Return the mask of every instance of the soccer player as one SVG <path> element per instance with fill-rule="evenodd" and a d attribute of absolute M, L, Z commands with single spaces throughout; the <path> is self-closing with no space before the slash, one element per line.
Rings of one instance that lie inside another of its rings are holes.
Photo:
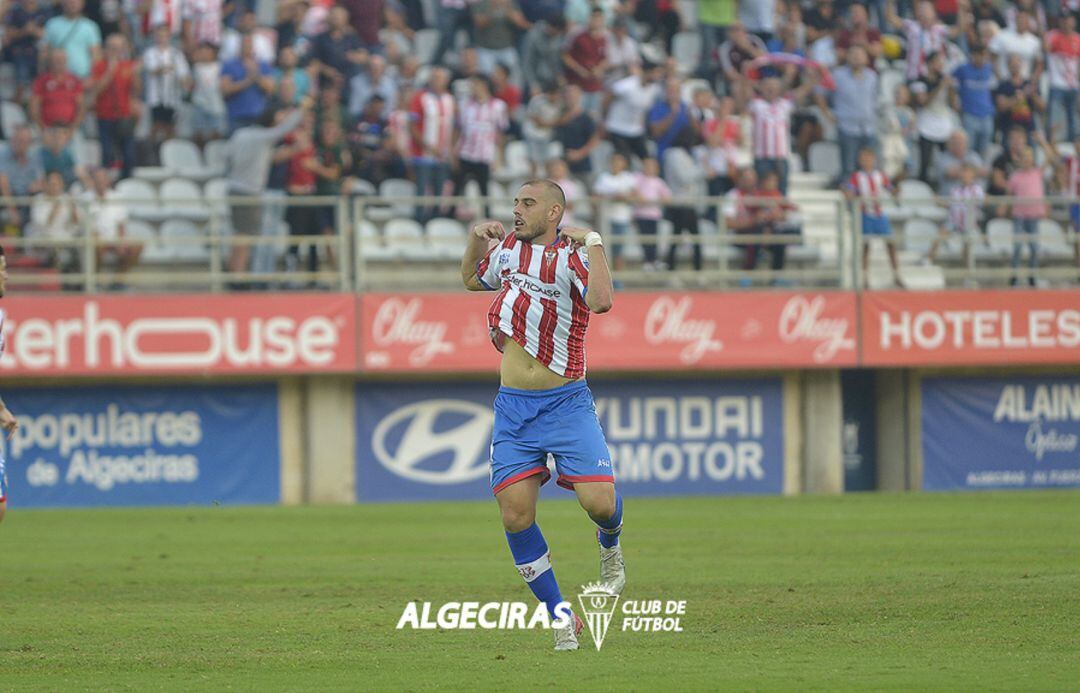
<path fill-rule="evenodd" d="M 599 233 L 583 228 L 559 228 L 566 204 L 563 189 L 550 180 L 533 180 L 522 185 L 514 199 L 514 231 L 508 235 L 500 222 L 480 222 L 473 227 L 462 264 L 463 281 L 468 289 L 498 291 L 487 314 L 492 344 L 502 353 L 500 390 L 495 400 L 495 421 L 491 451 L 490 484 L 500 509 L 506 536 L 516 567 L 537 598 L 552 612 L 563 599 L 551 565 L 549 548 L 534 518 L 540 486 L 551 478 L 546 459 L 553 456 L 560 486 L 574 491 L 583 509 L 597 526 L 602 580 L 618 594 L 626 582 L 619 537 L 622 521 L 622 500 L 615 488 L 611 459 L 585 378 L 584 339 L 590 313 L 605 313 L 612 307 L 612 278 Z M 575 614 L 571 623 L 555 631 L 555 650 L 577 650 L 582 621 Z"/>
<path fill-rule="evenodd" d="M 17 419 L 7 408 L 2 399 L 0 399 L 0 426 L 8 435 L 9 439 L 13 436 L 19 425 Z M 6 513 L 7 481 L 5 471 L 5 462 L 2 454 L 0 454 L 0 522 Z M 0 298 L 4 297 L 7 279 L 6 260 L 2 246 L 0 246 Z M 6 316 L 4 310 L 0 307 L 0 354 L 2 354 L 4 345 L 3 327 Z"/>

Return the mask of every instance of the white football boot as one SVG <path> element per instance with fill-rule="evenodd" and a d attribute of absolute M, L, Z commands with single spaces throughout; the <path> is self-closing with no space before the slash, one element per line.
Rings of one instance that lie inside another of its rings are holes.
<path fill-rule="evenodd" d="M 603 545 L 599 545 L 601 582 L 607 584 L 614 594 L 619 595 L 623 590 L 626 581 L 624 561 L 620 543 L 614 547 L 606 549 Z M 597 536 L 598 545 L 601 532 L 598 529 Z"/>
<path fill-rule="evenodd" d="M 584 623 L 578 615 L 574 613 L 572 622 L 563 627 L 554 630 L 555 638 L 555 651 L 571 651 L 579 649 L 577 636 L 581 633 L 584 627 Z"/>

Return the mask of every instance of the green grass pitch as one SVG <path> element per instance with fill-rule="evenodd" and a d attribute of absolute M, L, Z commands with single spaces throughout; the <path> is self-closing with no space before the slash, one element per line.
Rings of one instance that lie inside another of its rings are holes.
<path fill-rule="evenodd" d="M 600 653 L 584 633 L 579 652 L 554 653 L 549 631 L 397 631 L 394 627 L 407 600 L 516 600 L 530 595 L 511 564 L 493 503 L 308 507 L 206 508 L 11 512 L 0 528 L 0 690 L 493 690 L 1075 690 L 1080 683 L 1080 492 L 943 495 L 854 495 L 824 498 L 716 498 L 627 500 L 624 542 L 629 578 L 625 599 L 687 599 L 684 633 L 610 633 Z M 597 577 L 597 552 L 591 529 L 577 505 L 546 490 L 539 514 L 564 594 Z"/>

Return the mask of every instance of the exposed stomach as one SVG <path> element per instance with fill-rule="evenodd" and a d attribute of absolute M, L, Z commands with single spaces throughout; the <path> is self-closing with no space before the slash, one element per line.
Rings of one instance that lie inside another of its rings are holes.
<path fill-rule="evenodd" d="M 510 338 L 506 338 L 500 368 L 501 382 L 503 386 L 519 389 L 530 390 L 540 390 L 557 388 L 573 380 L 557 374 L 545 366 L 527 352 L 516 342 Z"/>

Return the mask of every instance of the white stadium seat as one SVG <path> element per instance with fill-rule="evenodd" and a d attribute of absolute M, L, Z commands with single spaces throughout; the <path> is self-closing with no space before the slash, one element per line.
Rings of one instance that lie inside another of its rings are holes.
<path fill-rule="evenodd" d="M 197 221 L 207 221 L 210 217 L 210 210 L 204 200 L 201 188 L 193 181 L 183 178 L 170 178 L 162 183 L 159 196 L 162 206 L 170 218 L 179 218 Z"/>

